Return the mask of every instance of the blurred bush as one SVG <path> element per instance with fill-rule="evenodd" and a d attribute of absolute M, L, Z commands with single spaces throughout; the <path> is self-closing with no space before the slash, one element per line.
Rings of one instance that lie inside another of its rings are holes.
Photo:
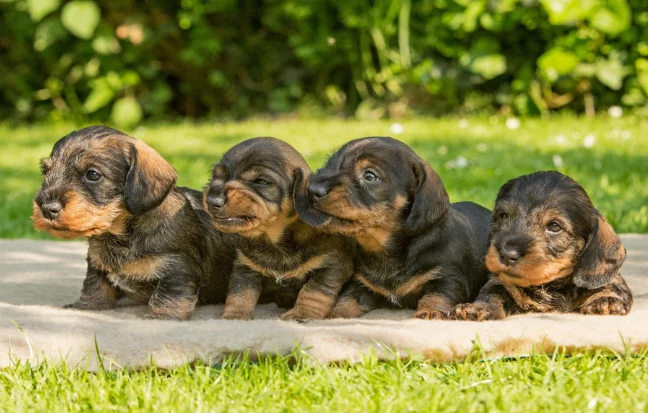
<path fill-rule="evenodd" d="M 258 112 L 299 112 L 353 115 L 364 118 L 398 117 L 413 113 L 438 114 L 453 112 L 498 111 L 530 116 L 558 109 L 589 113 L 614 104 L 631 108 L 645 105 L 648 92 L 648 3 L 644 0 L 187 0 L 178 1 L 0 0 L 0 118 L 20 121 L 65 119 L 111 121 L 121 127 L 134 126 L 144 118 L 225 116 L 242 117 Z"/>

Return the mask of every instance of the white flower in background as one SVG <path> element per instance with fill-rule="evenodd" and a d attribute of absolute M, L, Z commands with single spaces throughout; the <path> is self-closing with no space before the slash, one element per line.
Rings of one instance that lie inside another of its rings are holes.
<path fill-rule="evenodd" d="M 482 152 L 486 152 L 488 148 L 488 146 L 484 143 L 478 143 L 476 147 L 477 151 Z"/>
<path fill-rule="evenodd" d="M 336 43 L 336 39 L 332 37 L 328 37 L 327 40 L 328 45 L 331 46 L 335 45 Z"/>
<path fill-rule="evenodd" d="M 623 140 L 627 140 L 628 139 L 632 136 L 632 132 L 628 130 L 623 130 L 621 133 L 621 137 Z"/>
<path fill-rule="evenodd" d="M 468 120 L 464 119 L 460 119 L 458 123 L 458 126 L 463 129 L 467 128 L 469 125 L 469 124 Z"/>
<path fill-rule="evenodd" d="M 584 147 L 588 148 L 592 148 L 595 144 L 596 142 L 596 138 L 593 134 L 589 134 L 585 136 L 583 143 Z"/>
<path fill-rule="evenodd" d="M 552 157 L 552 159 L 553 163 L 555 167 L 555 168 L 559 168 L 563 167 L 564 164 L 563 159 L 560 155 L 557 154 Z"/>
<path fill-rule="evenodd" d="M 439 148 L 438 146 L 437 153 L 440 155 L 444 155 L 448 153 L 448 148 L 445 146 L 440 146 Z"/>
<path fill-rule="evenodd" d="M 567 139 L 565 135 L 563 134 L 558 134 L 560 135 L 556 135 L 553 139 L 555 143 L 561 146 L 563 146 L 567 144 Z"/>
<path fill-rule="evenodd" d="M 466 158 L 462 156 L 458 156 L 456 159 L 451 161 L 446 164 L 447 167 L 453 169 L 462 169 L 468 166 L 469 162 Z"/>
<path fill-rule="evenodd" d="M 396 134 L 394 135 L 399 135 L 403 133 L 405 129 L 403 125 L 399 123 L 393 123 L 390 128 L 391 133 Z"/>
<path fill-rule="evenodd" d="M 521 123 L 520 123 L 519 119 L 515 118 L 508 118 L 506 121 L 506 127 L 509 129 L 514 130 L 519 128 Z"/>
<path fill-rule="evenodd" d="M 608 114 L 613 118 L 621 118 L 623 114 L 623 109 L 619 106 L 611 106 L 608 110 Z"/>

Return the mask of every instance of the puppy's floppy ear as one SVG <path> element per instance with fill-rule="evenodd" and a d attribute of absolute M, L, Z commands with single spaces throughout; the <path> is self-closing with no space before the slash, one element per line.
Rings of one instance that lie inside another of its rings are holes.
<path fill-rule="evenodd" d="M 406 228 L 411 232 L 418 232 L 432 225 L 442 217 L 446 213 L 450 206 L 449 197 L 439 175 L 426 162 L 418 161 L 413 167 L 414 174 L 417 185 L 412 203 L 411 209 L 406 221 Z"/>
<path fill-rule="evenodd" d="M 178 177 L 174 168 L 158 153 L 152 148 L 140 140 L 133 140 L 130 150 L 130 168 L 126 178 L 125 195 L 125 203 L 127 211 L 134 215 L 141 215 L 160 205 L 174 185 Z"/>
<path fill-rule="evenodd" d="M 616 274 L 618 274 L 626 256 L 626 250 L 623 246 L 620 239 L 614 231 L 610 224 L 597 212 L 595 219 L 594 230 L 581 254 L 578 262 L 575 267 L 573 274 L 574 283 L 578 286 L 593 289 L 601 287 L 609 283 Z"/>

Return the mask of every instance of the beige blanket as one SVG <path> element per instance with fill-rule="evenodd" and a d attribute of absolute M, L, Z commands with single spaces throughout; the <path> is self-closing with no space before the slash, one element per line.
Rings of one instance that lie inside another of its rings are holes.
<path fill-rule="evenodd" d="M 223 306 L 200 307 L 190 322 L 154 321 L 143 319 L 145 308 L 121 303 L 118 309 L 97 313 L 60 309 L 62 305 L 75 301 L 78 297 L 85 271 L 85 242 L 51 242 L 16 240 L 0 240 L 0 368 L 6 367 L 18 360 L 28 360 L 33 363 L 49 360 L 62 360 L 94 370 L 98 367 L 95 345 L 99 348 L 104 364 L 116 363 L 122 367 L 136 368 L 154 363 L 165 368 L 197 360 L 216 362 L 229 355 L 249 351 L 253 354 L 287 354 L 297 347 L 319 361 L 357 360 L 373 348 L 383 358 L 413 355 L 441 362 L 467 357 L 477 339 L 488 357 L 528 354 L 535 351 L 552 351 L 558 346 L 567 350 L 607 348 L 620 352 L 648 349 L 648 236 L 626 235 L 622 239 L 629 253 L 623 272 L 635 295 L 636 302 L 631 314 L 625 317 L 540 314 L 518 316 L 502 321 L 489 322 L 427 321 L 410 319 L 411 311 L 376 310 L 360 319 L 311 322 L 304 324 L 276 320 L 281 311 L 273 305 L 259 306 L 254 321 L 218 321 Z"/>

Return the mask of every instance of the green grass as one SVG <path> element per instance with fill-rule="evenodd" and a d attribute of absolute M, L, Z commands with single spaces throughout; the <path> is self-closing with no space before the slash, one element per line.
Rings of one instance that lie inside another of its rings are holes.
<path fill-rule="evenodd" d="M 471 200 L 491 208 L 499 187 L 509 179 L 538 170 L 558 169 L 579 181 L 589 193 L 595 205 L 604 213 L 619 232 L 648 232 L 648 141 L 646 134 L 648 120 L 629 117 L 620 119 L 557 118 L 550 120 L 523 120 L 519 129 L 508 129 L 503 119 L 455 119 L 433 120 L 418 119 L 402 122 L 405 128 L 404 134 L 394 136 L 408 143 L 439 172 L 453 201 Z M 179 124 L 142 127 L 131 133 L 159 150 L 179 170 L 179 185 L 201 188 L 208 180 L 210 168 L 229 147 L 244 139 L 261 135 L 278 137 L 291 143 L 303 153 L 313 168 L 319 168 L 331 152 L 349 139 L 373 135 L 390 135 L 390 123 L 383 121 L 368 122 L 335 120 L 317 121 L 299 121 L 284 120 L 218 124 Z M 30 222 L 31 200 L 40 183 L 38 160 L 48 155 L 55 141 L 75 128 L 70 125 L 16 127 L 0 126 L 2 141 L 0 156 L 0 238 L 14 237 L 47 238 L 33 230 Z M 459 156 L 468 160 L 468 166 L 463 168 L 454 167 Z M 595 137 L 594 145 L 588 148 L 583 145 L 588 135 Z M 556 169 L 554 159 L 558 155 L 563 165 Z"/>
<path fill-rule="evenodd" d="M 229 361 L 218 367 L 200 365 L 183 367 L 168 371 L 151 368 L 136 372 L 116 371 L 101 371 L 96 374 L 59 365 L 46 364 L 36 368 L 23 364 L 0 372 L 0 410 L 57 412 L 78 411 L 185 411 L 189 412 L 231 411 L 285 412 L 289 411 L 378 412 L 435 411 L 462 412 L 505 411 L 528 413 L 537 411 L 556 412 L 643 412 L 648 411 L 648 355 L 631 356 L 627 355 L 610 356 L 598 352 L 567 357 L 561 355 L 532 357 L 522 359 L 466 362 L 436 365 L 418 361 L 398 361 L 380 362 L 369 356 L 362 363 L 327 366 L 314 365 L 303 358 L 275 357 L 256 363 Z"/>
<path fill-rule="evenodd" d="M 152 368 L 136 372 L 120 370 L 91 374 L 82 368 L 48 363 L 35 368 L 22 364 L 0 371 L 0 411 L 110 411 L 114 410 L 159 411 L 400 411 L 571 411 L 648 411 L 648 354 L 611 356 L 600 353 L 581 353 L 574 356 L 538 356 L 515 360 L 475 361 L 438 365 L 417 361 L 378 362 L 370 357 L 361 363 L 332 366 L 316 366 L 301 358 L 277 357 L 254 363 L 229 361 L 217 368 L 196 365 L 165 371 Z M 499 187 L 510 178 L 537 170 L 556 169 L 554 158 L 559 155 L 562 166 L 557 169 L 574 177 L 585 187 L 594 202 L 620 232 L 648 232 L 648 139 L 644 138 L 648 120 L 559 118 L 548 121 L 526 119 L 517 130 L 507 129 L 503 119 L 476 119 L 414 120 L 402 122 L 406 130 L 398 138 L 408 143 L 440 173 L 453 201 L 470 200 L 491 207 Z M 179 185 L 201 188 L 207 181 L 211 165 L 233 144 L 253 136 L 268 135 L 285 139 L 303 153 L 313 168 L 321 167 L 327 156 L 345 141 L 366 135 L 390 135 L 390 122 L 329 121 L 289 121 L 283 120 L 220 124 L 179 124 L 142 127 L 131 133 L 159 150 L 180 172 Z M 33 231 L 30 220 L 31 200 L 40 183 L 38 159 L 48 155 L 55 141 L 75 128 L 70 125 L 18 127 L 0 126 L 0 237 L 47 238 Z M 583 146 L 587 135 L 596 137 L 593 147 Z M 456 168 L 459 156 L 469 161 L 467 167 Z"/>

